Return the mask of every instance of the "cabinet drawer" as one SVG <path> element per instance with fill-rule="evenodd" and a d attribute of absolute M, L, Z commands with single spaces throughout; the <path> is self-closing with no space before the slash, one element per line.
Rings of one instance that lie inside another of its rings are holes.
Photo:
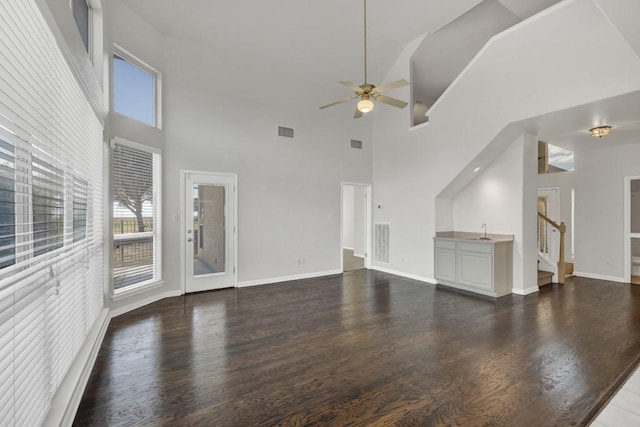
<path fill-rule="evenodd" d="M 488 254 L 493 254 L 493 245 L 485 243 L 463 242 L 458 242 L 458 250 L 463 251 L 474 252 Z"/>
<path fill-rule="evenodd" d="M 435 247 L 438 248 L 442 248 L 454 250 L 456 249 L 456 242 L 451 240 L 440 240 L 436 239 L 435 242 Z"/>

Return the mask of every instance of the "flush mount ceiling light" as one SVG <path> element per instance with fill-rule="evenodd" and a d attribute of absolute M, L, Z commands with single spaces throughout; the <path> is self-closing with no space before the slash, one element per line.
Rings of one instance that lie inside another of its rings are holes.
<path fill-rule="evenodd" d="M 608 135 L 611 131 L 612 127 L 607 125 L 603 125 L 605 126 L 601 126 L 595 127 L 590 129 L 591 136 L 601 138 Z"/>
<path fill-rule="evenodd" d="M 409 85 L 409 82 L 403 79 L 381 86 L 376 86 L 367 82 L 367 0 L 364 0 L 364 83 L 358 86 L 349 81 L 341 81 L 340 83 L 354 91 L 354 95 L 320 107 L 321 110 L 338 104 L 360 98 L 354 115 L 354 119 L 362 118 L 363 114 L 373 111 L 374 105 L 373 100 L 393 106 L 401 109 L 406 107 L 407 103 L 403 101 L 383 95 L 383 93 L 391 90 Z"/>

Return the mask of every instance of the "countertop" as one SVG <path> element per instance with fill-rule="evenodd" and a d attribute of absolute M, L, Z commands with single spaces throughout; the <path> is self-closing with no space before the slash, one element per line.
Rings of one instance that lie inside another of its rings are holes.
<path fill-rule="evenodd" d="M 488 244 L 501 243 L 513 242 L 514 238 L 513 234 L 486 234 L 492 240 L 479 239 L 484 236 L 485 233 L 456 231 L 444 231 L 442 232 L 436 232 L 434 239 L 455 240 L 462 240 Z"/>

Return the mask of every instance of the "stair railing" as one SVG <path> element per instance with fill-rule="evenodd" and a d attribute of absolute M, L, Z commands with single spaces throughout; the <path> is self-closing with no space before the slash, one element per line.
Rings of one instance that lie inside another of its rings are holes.
<path fill-rule="evenodd" d="M 562 222 L 558 224 L 543 214 L 538 211 L 538 221 L 542 221 L 547 224 L 556 229 L 560 232 L 559 252 L 558 256 L 557 269 L 558 283 L 563 284 L 565 283 L 566 270 L 565 257 L 565 239 L 566 225 Z M 549 237 L 547 232 L 545 235 L 544 242 L 541 242 L 540 230 L 538 236 L 538 249 L 548 254 Z M 539 231 L 541 228 L 539 225 Z M 548 250 L 542 250 L 543 248 Z"/>

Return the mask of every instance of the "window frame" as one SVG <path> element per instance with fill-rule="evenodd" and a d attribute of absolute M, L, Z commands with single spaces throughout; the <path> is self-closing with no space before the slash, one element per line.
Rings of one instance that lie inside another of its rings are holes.
<path fill-rule="evenodd" d="M 114 113 L 151 127 L 162 129 L 162 100 L 161 87 L 162 77 L 160 72 L 131 53 L 119 45 L 114 44 L 112 53 L 110 57 L 111 81 L 111 90 L 110 99 L 111 111 Z M 125 114 L 115 111 L 115 102 L 114 65 L 115 57 L 118 57 L 153 77 L 153 124 L 147 124 Z"/>

